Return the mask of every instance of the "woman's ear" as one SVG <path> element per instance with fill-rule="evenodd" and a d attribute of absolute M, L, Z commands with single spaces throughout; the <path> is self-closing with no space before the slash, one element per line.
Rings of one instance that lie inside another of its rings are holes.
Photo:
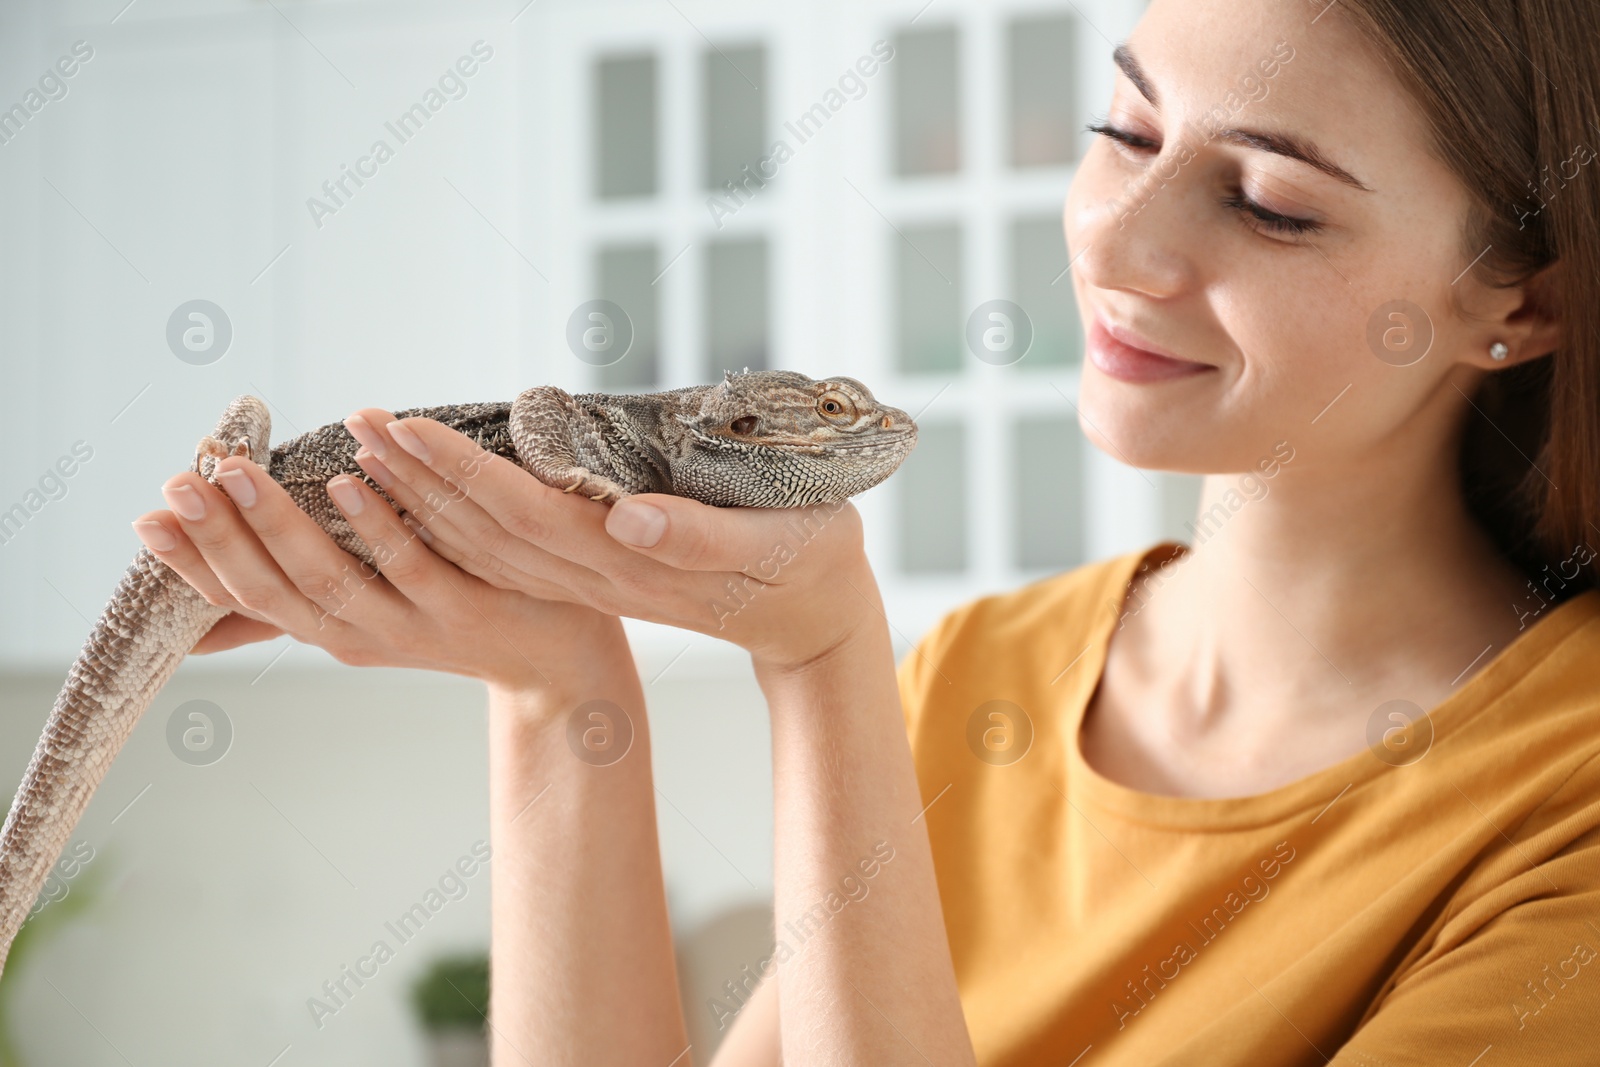
<path fill-rule="evenodd" d="M 1486 325 L 1486 340 L 1481 351 L 1473 354 L 1471 362 L 1476 366 L 1492 370 L 1518 365 L 1547 356 L 1560 346 L 1562 332 L 1560 290 L 1565 274 L 1562 263 L 1558 262 L 1543 269 L 1519 285 L 1491 291 L 1498 316 L 1492 314 Z M 1495 343 L 1506 345 L 1505 359 L 1495 359 L 1493 353 Z"/>

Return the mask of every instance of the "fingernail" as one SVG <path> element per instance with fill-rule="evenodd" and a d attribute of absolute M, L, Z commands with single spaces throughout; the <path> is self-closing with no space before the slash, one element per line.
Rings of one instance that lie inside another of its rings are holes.
<path fill-rule="evenodd" d="M 397 420 L 387 424 L 385 428 L 400 447 L 421 461 L 426 462 L 431 458 L 430 450 L 413 431 Z"/>
<path fill-rule="evenodd" d="M 243 469 L 234 469 L 218 473 L 219 482 L 234 502 L 242 508 L 248 508 L 256 504 L 257 494 L 249 475 Z"/>
<path fill-rule="evenodd" d="M 163 495 L 169 507 L 182 518 L 189 521 L 199 521 L 204 517 L 205 511 L 204 501 L 192 487 L 187 485 L 180 485 L 162 489 Z"/>
<path fill-rule="evenodd" d="M 606 521 L 607 531 L 617 540 L 636 547 L 653 547 L 659 542 L 666 528 L 667 516 L 661 509 L 646 503 L 623 500 L 614 505 Z"/>
<path fill-rule="evenodd" d="M 386 454 L 386 450 L 381 438 L 363 416 L 355 415 L 344 420 L 344 425 L 353 437 L 380 458 Z"/>
<path fill-rule="evenodd" d="M 384 465 L 372 451 L 364 449 L 356 454 L 355 458 L 364 471 L 381 487 L 387 489 L 393 485 L 396 479 L 392 472 Z"/>
<path fill-rule="evenodd" d="M 347 476 L 341 475 L 328 482 L 327 491 L 338 506 L 348 515 L 356 515 L 362 511 L 365 503 L 353 480 Z"/>
<path fill-rule="evenodd" d="M 159 523 L 148 520 L 132 522 L 133 529 L 144 545 L 156 552 L 169 551 L 176 547 L 177 541 L 168 530 Z"/>

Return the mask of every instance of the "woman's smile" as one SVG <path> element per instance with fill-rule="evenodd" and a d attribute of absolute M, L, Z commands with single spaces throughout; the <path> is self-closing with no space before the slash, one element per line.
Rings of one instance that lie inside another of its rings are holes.
<path fill-rule="evenodd" d="M 1170 353 L 1155 350 L 1142 338 L 1123 327 L 1107 324 L 1096 314 L 1091 321 L 1088 337 L 1087 353 L 1092 364 L 1104 374 L 1125 382 L 1144 383 L 1185 378 L 1217 369 L 1210 365 L 1178 358 Z"/>

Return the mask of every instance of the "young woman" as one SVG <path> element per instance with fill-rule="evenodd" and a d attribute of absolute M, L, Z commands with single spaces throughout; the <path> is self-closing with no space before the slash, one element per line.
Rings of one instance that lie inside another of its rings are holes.
<path fill-rule="evenodd" d="M 729 638 L 750 651 L 772 715 L 777 847 L 775 953 L 716 1060 L 732 1066 L 784 1063 L 1575 1065 L 1600 1058 L 1600 441 L 1600 9 L 1587 0 L 1155 1 L 1123 48 L 1113 105 L 1068 194 L 1064 225 L 1088 347 L 1079 403 L 1085 433 L 1135 466 L 1208 474 L 1195 545 L 1161 544 L 960 608 L 937 624 L 898 670 L 854 509 L 816 509 L 799 537 L 790 514 L 713 508 L 652 495 L 605 507 L 553 491 L 437 424 L 367 409 L 346 424 L 365 443 L 364 470 L 425 521 L 427 547 L 361 484 L 339 478 L 329 487 L 359 532 L 396 553 L 383 578 L 328 617 L 319 608 L 347 560 L 248 460 L 224 460 L 226 496 L 191 473 L 168 482 L 169 511 L 140 520 L 148 544 L 214 602 L 235 608 L 196 652 L 289 632 L 351 663 L 429 666 L 484 678 L 491 698 L 495 1062 L 688 1064 L 659 869 L 644 700 L 617 616 L 651 619 Z M 620 760 L 577 759 L 568 733 L 631 737 Z M 715 607 L 759 568 L 764 578 L 735 614 Z"/>

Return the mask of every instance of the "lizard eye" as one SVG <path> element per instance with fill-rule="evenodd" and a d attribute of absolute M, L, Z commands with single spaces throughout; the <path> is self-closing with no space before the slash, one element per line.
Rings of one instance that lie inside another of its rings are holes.
<path fill-rule="evenodd" d="M 732 433 L 742 435 L 749 435 L 755 431 L 758 421 L 756 417 L 747 415 L 733 420 L 729 427 Z"/>
<path fill-rule="evenodd" d="M 817 408 L 824 416 L 837 421 L 848 421 L 854 419 L 855 415 L 854 407 L 848 398 L 840 394 L 824 394 L 818 401 Z"/>

